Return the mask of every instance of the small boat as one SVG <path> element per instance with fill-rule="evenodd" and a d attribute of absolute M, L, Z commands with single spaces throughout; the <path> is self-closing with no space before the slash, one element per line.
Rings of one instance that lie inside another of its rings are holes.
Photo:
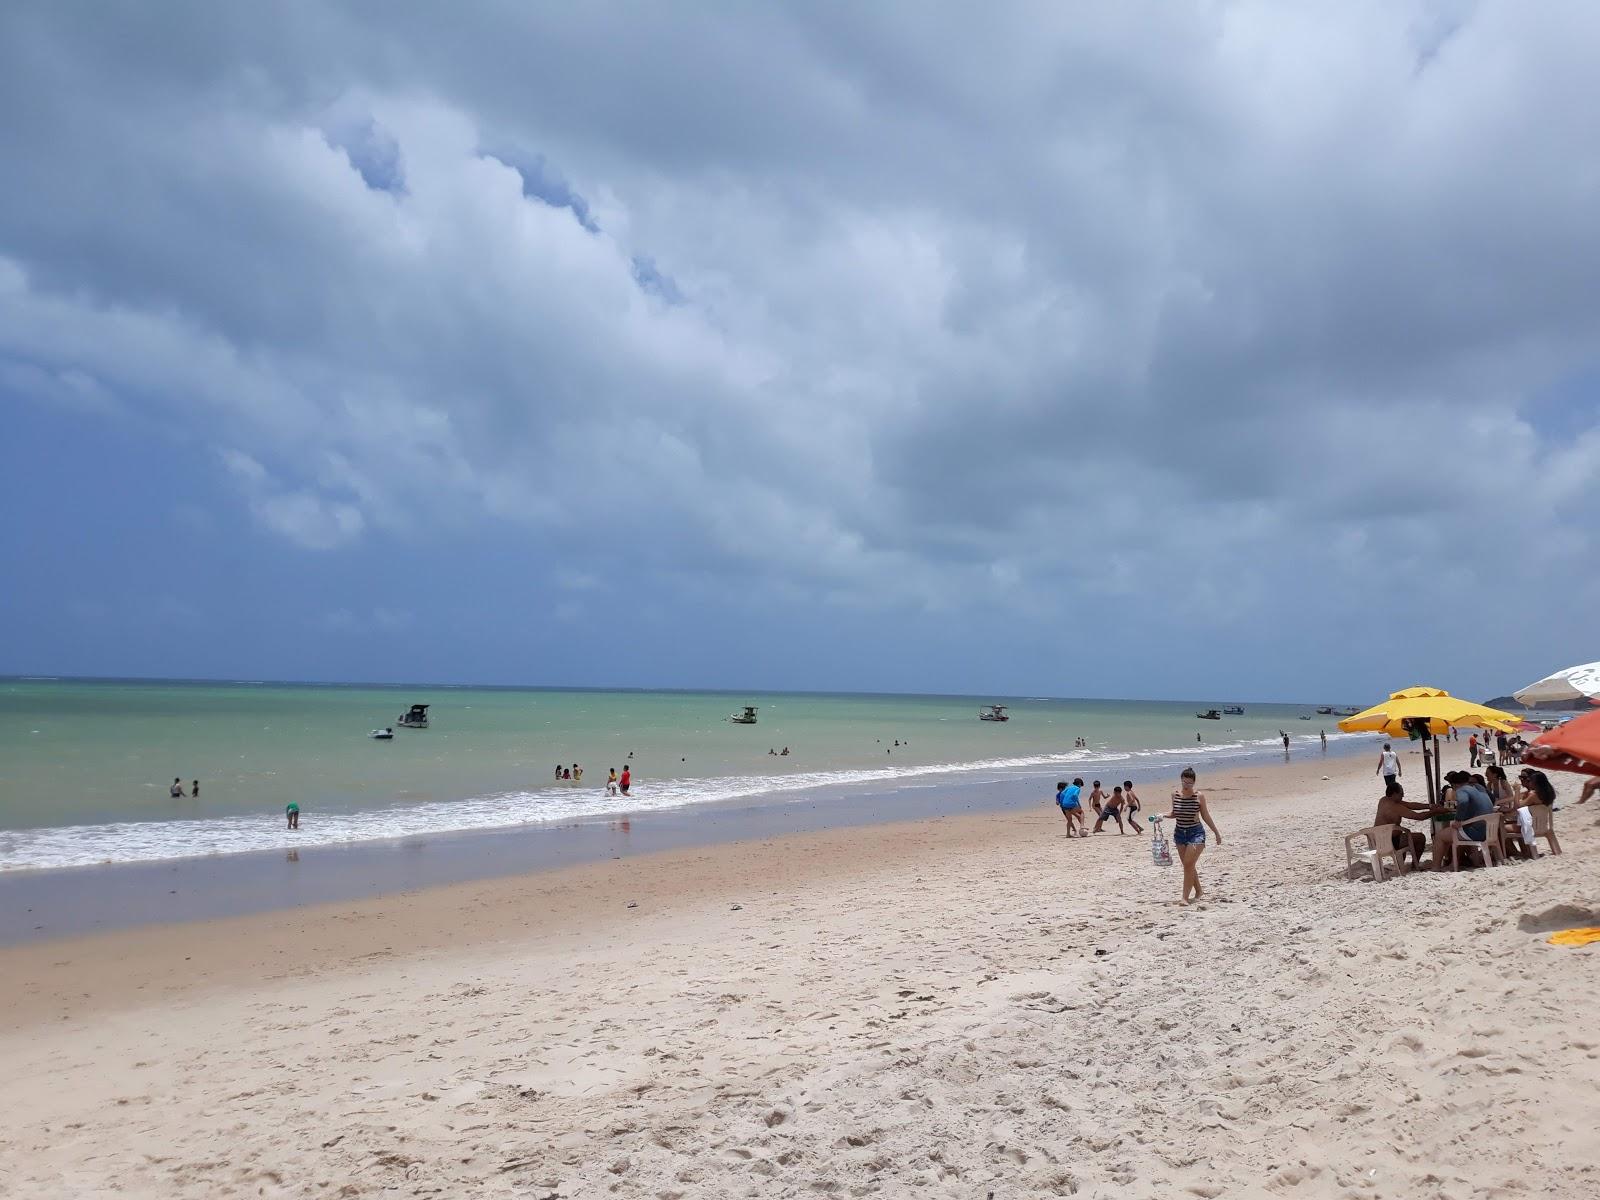
<path fill-rule="evenodd" d="M 1305 721 L 1309 721 L 1312 719 L 1310 715 L 1306 714 L 1299 715 L 1299 720 Z"/>
<path fill-rule="evenodd" d="M 1007 713 L 1007 706 L 999 705 L 990 705 L 980 710 L 979 720 L 989 722 L 1006 722 L 1010 719 Z"/>
<path fill-rule="evenodd" d="M 407 712 L 402 714 L 397 720 L 397 724 L 403 728 L 424 729 L 429 727 L 428 710 L 430 706 L 425 704 L 413 704 Z"/>
<path fill-rule="evenodd" d="M 1236 704 L 1225 706 L 1222 711 L 1224 715 L 1236 716 L 1245 714 L 1245 709 L 1241 706 Z"/>
<path fill-rule="evenodd" d="M 757 706 L 744 706 L 742 713 L 733 714 L 728 718 L 730 722 L 745 725 L 753 725 L 757 723 Z"/>
<path fill-rule="evenodd" d="M 1221 714 L 1218 709 L 1213 708 L 1196 714 L 1197 719 L 1216 720 L 1221 720 Z"/>
<path fill-rule="evenodd" d="M 373 730 L 368 734 L 369 738 L 377 740 L 392 740 L 394 736 L 393 727 L 384 727 L 386 728 Z"/>
<path fill-rule="evenodd" d="M 1323 706 L 1316 709 L 1316 713 L 1319 715 L 1331 715 L 1334 709 L 1330 706 Z"/>
<path fill-rule="evenodd" d="M 1352 716 L 1357 715 L 1360 710 L 1353 707 L 1337 708 L 1332 711 L 1332 715 L 1342 716 Z"/>

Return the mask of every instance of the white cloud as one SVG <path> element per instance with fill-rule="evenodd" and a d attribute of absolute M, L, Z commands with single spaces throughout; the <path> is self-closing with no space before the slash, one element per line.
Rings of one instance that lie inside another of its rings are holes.
<path fill-rule="evenodd" d="M 307 549 L 330 550 L 359 537 L 365 526 L 365 520 L 359 508 L 352 504 L 320 496 L 308 490 L 283 490 L 261 463 L 242 451 L 230 449 L 221 452 L 221 458 L 248 498 L 252 513 L 268 529 Z"/>

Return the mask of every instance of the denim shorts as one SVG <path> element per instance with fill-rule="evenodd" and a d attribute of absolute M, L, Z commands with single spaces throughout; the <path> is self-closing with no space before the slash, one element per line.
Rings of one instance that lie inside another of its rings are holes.
<path fill-rule="evenodd" d="M 1204 845 L 1206 840 L 1205 829 L 1201 823 L 1191 826 L 1175 826 L 1173 840 L 1177 845 Z"/>

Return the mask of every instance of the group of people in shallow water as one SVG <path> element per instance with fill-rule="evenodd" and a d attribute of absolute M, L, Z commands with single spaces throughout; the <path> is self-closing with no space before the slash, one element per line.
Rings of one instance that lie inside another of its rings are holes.
<path fill-rule="evenodd" d="M 1205 848 L 1207 827 L 1221 846 L 1222 836 L 1209 812 L 1204 794 L 1196 789 L 1196 771 L 1187 767 L 1181 774 L 1179 789 L 1172 793 L 1170 809 L 1165 815 L 1151 815 L 1152 823 L 1168 818 L 1174 822 L 1173 840 L 1183 869 L 1182 899 L 1177 903 L 1185 905 L 1204 896 L 1198 873 L 1198 861 Z M 1144 833 L 1137 820 L 1143 804 L 1131 780 L 1126 780 L 1106 794 L 1099 779 L 1094 781 L 1086 802 L 1097 816 L 1092 832 L 1087 825 L 1083 779 L 1079 776 L 1070 782 L 1058 781 L 1055 800 L 1068 826 L 1067 836 L 1083 838 L 1102 831 L 1107 821 L 1115 821 L 1120 835 L 1126 833 L 1125 822 L 1137 833 Z"/>
<path fill-rule="evenodd" d="M 620 775 L 615 767 L 609 768 L 605 788 L 607 796 L 629 795 L 632 783 L 631 764 L 625 763 Z M 569 767 L 558 764 L 555 768 L 554 776 L 556 781 L 563 782 L 582 783 L 584 772 L 580 764 L 574 763 Z M 631 751 L 628 759 L 632 758 Z"/>

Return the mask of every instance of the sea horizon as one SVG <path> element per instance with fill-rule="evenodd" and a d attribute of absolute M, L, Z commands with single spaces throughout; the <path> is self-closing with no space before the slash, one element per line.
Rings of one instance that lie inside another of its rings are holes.
<path fill-rule="evenodd" d="M 0 672 L 0 684 L 15 682 L 43 682 L 175 686 L 231 686 L 389 690 L 413 688 L 523 692 L 626 693 L 707 695 L 832 696 L 982 700 L 986 698 L 1063 702 L 1108 703 L 1247 704 L 1286 706 L 1328 705 L 1345 708 L 1360 701 L 1250 696 L 1229 693 L 1227 698 L 1143 696 L 1040 695 L 1032 692 L 917 691 L 847 688 L 795 688 L 758 686 L 690 685 L 656 686 L 645 685 L 498 683 L 415 680 L 356 680 L 183 676 L 53 674 Z M 1383 698 L 1374 694 L 1371 703 Z"/>

